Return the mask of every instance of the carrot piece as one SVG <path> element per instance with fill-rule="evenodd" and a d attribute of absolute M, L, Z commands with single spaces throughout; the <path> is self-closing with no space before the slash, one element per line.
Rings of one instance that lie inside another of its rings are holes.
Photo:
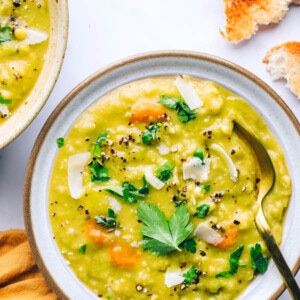
<path fill-rule="evenodd" d="M 132 108 L 132 114 L 130 118 L 130 122 L 132 123 L 143 122 L 156 122 L 164 120 L 167 116 L 166 114 L 166 110 L 164 106 L 156 102 L 147 100 L 148 99 L 142 99 L 137 102 Z"/>
<path fill-rule="evenodd" d="M 110 246 L 110 255 L 113 263 L 118 266 L 124 268 L 132 267 L 137 264 L 137 263 L 139 259 L 139 255 L 137 252 L 137 250 L 129 245 L 122 243 L 115 243 Z"/>
<path fill-rule="evenodd" d="M 113 242 L 114 237 L 115 236 L 109 233 L 107 228 L 102 228 L 100 225 L 96 224 L 94 220 L 92 219 L 91 219 L 86 222 L 86 227 L 88 235 L 90 236 L 92 240 L 101 245 L 104 245 Z"/>
<path fill-rule="evenodd" d="M 237 239 L 237 234 L 238 232 L 235 226 L 230 226 L 226 231 L 224 235 L 223 234 L 223 239 L 220 243 L 216 245 L 216 247 L 221 248 L 227 248 L 235 244 Z"/>

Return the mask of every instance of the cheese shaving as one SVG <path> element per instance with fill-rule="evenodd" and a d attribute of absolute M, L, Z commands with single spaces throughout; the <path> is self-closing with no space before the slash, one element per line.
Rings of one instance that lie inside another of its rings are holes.
<path fill-rule="evenodd" d="M 182 77 L 178 76 L 175 81 L 174 83 L 184 100 L 191 110 L 197 109 L 203 105 L 203 101 L 201 100 L 191 82 L 187 81 L 185 81 Z"/>
<path fill-rule="evenodd" d="M 77 199 L 81 197 L 85 190 L 85 188 L 83 185 L 83 172 L 85 164 L 86 164 L 90 157 L 90 153 L 89 152 L 85 152 L 83 153 L 76 154 L 74 155 L 69 157 L 68 164 L 68 184 L 70 192 L 72 198 Z"/>
<path fill-rule="evenodd" d="M 208 243 L 211 244 L 215 245 L 215 246 L 222 242 L 223 238 L 220 234 L 210 227 L 206 222 L 201 222 L 197 227 L 194 233 L 195 236 L 202 239 Z"/>
<path fill-rule="evenodd" d="M 183 173 L 183 178 L 184 180 L 191 179 L 201 181 L 207 181 L 210 170 L 210 160 L 206 158 L 203 162 L 200 158 L 196 157 L 191 157 L 188 161 L 183 163 L 182 169 Z"/>
<path fill-rule="evenodd" d="M 228 166 L 230 174 L 230 179 L 234 182 L 236 182 L 238 177 L 238 172 L 231 158 L 222 147 L 217 144 L 213 144 L 209 147 L 222 155 L 226 162 Z"/>

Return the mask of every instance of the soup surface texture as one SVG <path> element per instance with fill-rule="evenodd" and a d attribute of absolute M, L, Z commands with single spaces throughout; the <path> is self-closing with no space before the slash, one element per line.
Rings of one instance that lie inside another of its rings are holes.
<path fill-rule="evenodd" d="M 259 187 L 259 168 L 249 145 L 234 131 L 234 122 L 238 122 L 256 134 L 271 155 L 276 172 L 276 183 L 264 203 L 265 213 L 277 241 L 281 242 L 284 214 L 290 198 L 291 184 L 283 153 L 280 146 L 259 115 L 246 101 L 215 83 L 184 76 L 143 79 L 115 89 L 97 101 L 77 119 L 65 137 L 57 137 L 58 150 L 49 185 L 49 215 L 55 240 L 63 256 L 81 281 L 99 296 L 105 299 L 236 299 L 256 276 L 263 276 L 268 266 L 268 251 L 255 226 L 254 219 L 258 208 L 256 199 Z"/>
<path fill-rule="evenodd" d="M 0 125 L 16 111 L 20 105 L 26 105 L 26 101 L 30 101 L 27 97 L 35 84 L 43 66 L 48 45 L 48 38 L 50 30 L 50 18 L 48 0 L 21 1 L 3 0 L 0 4 L 0 100 Z"/>

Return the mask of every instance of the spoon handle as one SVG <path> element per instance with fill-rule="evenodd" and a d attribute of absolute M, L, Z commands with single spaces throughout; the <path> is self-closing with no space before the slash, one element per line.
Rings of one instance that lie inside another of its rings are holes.
<path fill-rule="evenodd" d="M 255 220 L 257 228 L 264 240 L 277 268 L 278 269 L 287 288 L 290 294 L 294 300 L 300 300 L 300 290 L 298 285 L 287 263 L 283 256 L 267 223 L 264 216 L 261 208 L 260 208 L 257 215 Z"/>

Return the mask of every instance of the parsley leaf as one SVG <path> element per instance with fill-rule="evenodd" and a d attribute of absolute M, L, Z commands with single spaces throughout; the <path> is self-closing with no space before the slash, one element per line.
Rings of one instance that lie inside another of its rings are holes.
<path fill-rule="evenodd" d="M 144 144 L 148 145 L 152 142 L 155 141 L 156 137 L 156 133 L 157 133 L 160 127 L 160 124 L 155 123 L 157 124 L 153 124 L 146 128 L 147 129 L 143 132 L 142 133 L 141 137 Z"/>
<path fill-rule="evenodd" d="M 104 166 L 97 161 L 98 160 L 94 160 L 89 164 L 89 168 L 90 170 L 92 175 L 91 177 L 91 181 L 94 182 L 98 183 L 101 182 L 106 182 L 110 180 L 110 178 L 108 175 L 109 172 L 107 168 L 103 167 Z"/>
<path fill-rule="evenodd" d="M 145 176 L 143 176 L 143 185 L 142 187 L 138 189 L 132 184 L 128 182 L 123 182 L 121 186 L 117 186 L 104 189 L 112 194 L 123 198 L 126 202 L 131 203 L 136 203 L 138 197 L 145 197 L 149 192 L 149 188 Z"/>
<path fill-rule="evenodd" d="M 103 228 L 109 228 L 108 232 L 111 232 L 115 230 L 117 224 L 116 221 L 116 215 L 113 209 L 109 208 L 108 209 L 108 217 L 102 216 L 96 216 L 95 219 L 96 224 L 102 225 L 100 226 Z"/>
<path fill-rule="evenodd" d="M 185 123 L 190 121 L 196 118 L 196 112 L 192 111 L 189 107 L 184 101 L 182 97 L 177 98 L 179 99 L 174 98 L 164 95 L 163 94 L 158 102 L 158 103 L 162 104 L 166 107 L 173 110 L 176 110 L 178 116 L 181 123 Z"/>
<path fill-rule="evenodd" d="M 95 144 L 93 151 L 93 156 L 98 157 L 100 157 L 101 153 L 101 148 L 102 146 L 105 142 L 107 138 L 109 132 L 106 130 L 105 130 L 101 132 L 100 133 L 97 139 L 94 144 Z"/>
<path fill-rule="evenodd" d="M 211 185 L 210 184 L 206 184 L 202 186 L 202 189 L 208 192 L 209 190 L 210 192 Z"/>
<path fill-rule="evenodd" d="M 0 28 L 0 43 L 6 42 L 7 41 L 11 41 L 13 38 L 12 31 L 11 27 L 7 26 Z"/>
<path fill-rule="evenodd" d="M 174 168 L 174 165 L 170 162 L 168 161 L 161 166 L 155 171 L 155 174 L 162 182 L 166 183 L 172 176 L 173 175 L 172 172 Z"/>
<path fill-rule="evenodd" d="M 80 246 L 78 250 L 79 253 L 81 254 L 85 254 L 87 245 L 85 244 L 84 244 Z"/>
<path fill-rule="evenodd" d="M 198 208 L 197 206 L 197 211 L 194 216 L 198 217 L 199 218 L 205 218 L 207 215 L 209 211 L 210 207 L 210 206 L 206 204 L 204 204 L 200 205 Z"/>
<path fill-rule="evenodd" d="M 184 280 L 185 283 L 189 285 L 191 284 L 195 284 L 199 282 L 199 278 L 201 274 L 201 271 L 195 267 L 193 265 L 187 272 L 183 274 Z"/>
<path fill-rule="evenodd" d="M 191 238 L 187 240 L 186 239 L 183 243 L 182 242 L 179 246 L 184 249 L 185 249 L 189 252 L 192 253 L 196 253 L 196 247 L 197 245 L 195 239 Z"/>
<path fill-rule="evenodd" d="M 194 152 L 193 156 L 196 157 L 198 157 L 202 162 L 204 159 L 204 155 L 203 151 L 199 148 Z"/>
<path fill-rule="evenodd" d="M 240 245 L 233 253 L 230 254 L 229 260 L 230 270 L 221 272 L 216 275 L 216 278 L 222 277 L 229 278 L 236 274 L 239 266 L 239 260 L 243 251 L 244 247 L 244 245 Z"/>
<path fill-rule="evenodd" d="M 60 148 L 64 146 L 64 138 L 62 137 L 60 137 L 56 139 L 56 141 L 58 148 Z"/>
<path fill-rule="evenodd" d="M 155 254 L 158 256 L 165 255 L 175 250 L 182 251 L 179 245 L 185 241 L 192 232 L 194 228 L 194 224 L 189 223 L 190 215 L 185 205 L 179 206 L 168 222 L 165 215 L 156 205 L 140 202 L 137 211 L 138 217 L 145 225 L 140 229 L 142 234 L 146 237 L 143 249 Z"/>
<path fill-rule="evenodd" d="M 259 273 L 263 273 L 266 272 L 268 265 L 268 260 L 267 258 L 263 256 L 262 251 L 261 245 L 258 243 L 256 243 L 255 246 L 250 248 L 250 253 L 251 261 L 253 269 L 257 270 Z"/>
<path fill-rule="evenodd" d="M 12 102 L 12 100 L 10 99 L 4 99 L 2 95 L 0 93 L 0 104 L 11 104 Z"/>

